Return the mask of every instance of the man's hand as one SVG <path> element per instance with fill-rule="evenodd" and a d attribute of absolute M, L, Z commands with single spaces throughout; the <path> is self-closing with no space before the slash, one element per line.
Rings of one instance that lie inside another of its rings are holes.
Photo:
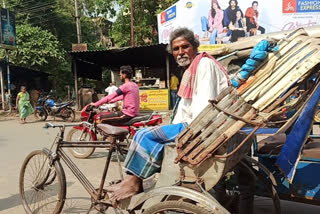
<path fill-rule="evenodd" d="M 96 108 L 95 104 L 93 103 L 94 102 L 90 103 L 86 109 L 86 111 L 91 111 L 95 108 Z"/>

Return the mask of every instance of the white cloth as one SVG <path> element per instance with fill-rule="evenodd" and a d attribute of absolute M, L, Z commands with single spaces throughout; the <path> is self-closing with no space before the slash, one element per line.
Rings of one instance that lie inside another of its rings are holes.
<path fill-rule="evenodd" d="M 197 68 L 192 97 L 192 99 L 181 98 L 180 102 L 178 106 L 176 114 L 174 118 L 173 123 L 174 124 L 185 122 L 189 124 L 196 118 L 199 114 L 208 104 L 208 100 L 214 100 L 217 95 L 225 88 L 229 85 L 225 75 L 216 64 L 214 61 L 204 56 L 200 61 Z"/>
<path fill-rule="evenodd" d="M 115 92 L 116 90 L 117 92 L 118 87 L 113 85 L 108 87 L 105 89 L 105 92 L 109 95 Z"/>

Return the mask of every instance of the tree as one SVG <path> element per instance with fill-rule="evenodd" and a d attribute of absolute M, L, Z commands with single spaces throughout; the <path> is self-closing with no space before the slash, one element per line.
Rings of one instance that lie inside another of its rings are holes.
<path fill-rule="evenodd" d="M 134 0 L 134 22 L 135 40 L 135 44 L 140 45 L 150 44 L 154 44 L 158 43 L 157 30 L 157 14 L 164 10 L 179 0 L 157 0 L 153 1 L 145 0 Z M 121 6 L 118 14 L 117 19 L 113 26 L 112 31 L 112 37 L 114 37 L 115 41 L 118 46 L 129 46 L 130 42 L 130 0 L 119 0 L 118 2 Z"/>
<path fill-rule="evenodd" d="M 56 69 L 57 64 L 65 62 L 65 53 L 56 37 L 46 30 L 26 24 L 27 25 L 19 25 L 16 27 L 17 37 L 17 50 L 11 52 L 11 59 L 12 63 L 22 66 L 40 70 L 44 68 L 47 68 L 49 72 Z"/>
<path fill-rule="evenodd" d="M 42 30 L 41 28 L 32 26 L 28 24 L 23 25 L 19 25 L 16 27 L 17 37 L 16 44 L 17 42 L 17 49 L 9 52 L 10 54 L 10 62 L 16 65 L 24 67 L 42 71 L 51 74 L 51 80 L 53 81 L 53 85 L 61 94 L 65 85 L 72 84 L 72 76 L 67 61 L 67 54 L 62 47 L 60 43 L 54 35 L 46 30 Z M 5 55 L 4 51 L 2 51 L 0 56 L 4 59 Z"/>

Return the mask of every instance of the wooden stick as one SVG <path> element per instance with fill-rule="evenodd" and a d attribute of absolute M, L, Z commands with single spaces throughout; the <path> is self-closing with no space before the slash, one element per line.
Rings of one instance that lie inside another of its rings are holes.
<path fill-rule="evenodd" d="M 310 100 L 312 96 L 316 91 L 319 86 L 320 88 L 320 80 L 314 88 L 311 94 L 310 94 L 305 102 L 289 120 L 277 131 L 277 133 L 281 133 L 285 132 L 288 128 L 292 126 L 292 125 L 296 120 L 301 113 L 304 108 L 307 104 L 309 100 Z"/>
<path fill-rule="evenodd" d="M 188 162 L 193 165 L 197 165 L 199 163 L 204 159 L 208 157 L 208 155 L 213 153 L 215 151 L 220 147 L 220 144 L 225 142 L 229 139 L 243 127 L 246 123 L 242 121 L 238 121 L 234 123 L 233 124 L 230 128 L 217 138 L 216 139 L 213 143 L 211 143 L 209 147 L 208 147 L 199 155 L 195 158 L 191 158 L 189 155 Z M 256 112 L 252 107 L 243 117 L 246 119 L 251 120 L 256 114 Z"/>
<path fill-rule="evenodd" d="M 254 103 L 253 107 L 260 110 L 261 111 L 269 105 L 278 97 L 291 85 L 298 80 L 304 75 L 312 70 L 312 68 L 316 66 L 318 62 L 320 56 L 320 52 L 318 51 L 308 56 L 308 58 L 302 62 L 304 63 L 301 62 L 300 66 L 296 67 L 295 70 L 288 73 L 285 78 L 283 78 L 279 81 L 277 83 L 274 87 L 270 88 L 270 90 L 265 94 L 261 97 L 259 99 L 256 103 Z M 315 48 L 319 49 L 319 46 Z"/>
<path fill-rule="evenodd" d="M 269 113 L 274 110 L 277 106 L 284 102 L 291 94 L 299 88 L 299 85 L 298 85 L 294 87 L 289 90 L 285 95 L 280 98 L 275 102 L 270 105 L 267 109 L 262 112 L 266 113 Z"/>
<path fill-rule="evenodd" d="M 204 140 L 222 124 L 228 117 L 226 114 L 222 114 L 220 113 L 216 120 L 215 120 L 210 124 L 206 127 L 205 131 L 200 134 L 199 136 L 192 140 L 191 144 L 189 144 L 184 148 L 178 149 L 178 155 L 176 159 L 176 163 L 177 162 L 183 158 L 186 155 L 202 141 Z M 244 100 L 240 98 L 241 99 L 238 99 L 236 103 L 234 103 L 229 109 L 228 107 L 228 111 L 233 112 L 237 111 L 244 103 Z"/>
<path fill-rule="evenodd" d="M 268 60 L 266 60 L 258 67 L 258 71 L 252 78 L 257 81 L 251 81 L 251 83 L 246 85 L 246 87 L 241 90 L 240 95 L 243 94 L 246 96 L 254 90 L 263 83 L 272 72 L 276 66 L 277 61 L 287 54 L 298 44 L 303 42 L 307 37 L 305 36 L 299 36 L 289 42 L 287 40 L 280 45 L 280 49 L 278 52 L 274 53 L 270 53 L 268 57 Z"/>
<path fill-rule="evenodd" d="M 294 47 L 301 43 L 305 37 L 297 37 L 287 45 L 278 52 L 269 54 L 270 56 L 270 60 L 259 70 L 255 76 L 254 76 L 257 81 L 253 82 L 252 84 L 247 86 L 247 90 L 244 90 L 245 92 L 242 97 L 246 97 L 250 94 L 255 90 L 257 90 L 257 87 L 261 87 L 261 84 L 265 82 L 266 80 L 272 73 L 277 71 L 276 64 L 277 64 L 277 60 L 281 59 L 283 57 L 287 54 L 289 54 L 293 51 L 293 47 Z M 279 67 L 282 65 L 280 64 L 277 65 Z"/>
<path fill-rule="evenodd" d="M 208 112 L 205 117 L 203 117 L 201 121 L 197 121 L 197 123 L 191 123 L 189 127 L 188 134 L 183 136 L 183 137 L 178 139 L 178 144 L 176 140 L 176 144 L 179 149 L 180 148 L 194 136 L 195 136 L 212 120 L 219 114 L 219 111 L 211 106 L 211 111 Z M 222 107 L 220 108 L 225 108 L 231 105 L 236 98 L 237 96 L 235 89 L 233 92 L 226 97 L 221 102 L 220 100 L 219 105 Z"/>
<path fill-rule="evenodd" d="M 214 148 L 213 144 L 214 145 L 218 145 L 223 137 L 220 136 L 224 136 L 224 132 L 232 126 L 236 121 L 236 120 L 232 118 L 228 118 L 228 120 L 220 127 L 213 132 L 210 137 L 209 137 L 194 150 L 188 155 L 188 160 L 189 162 L 201 153 L 202 154 L 203 153 L 202 151 L 209 147 L 212 148 Z M 235 114 L 238 116 L 242 116 L 252 107 L 250 106 L 252 105 L 246 104 Z"/>
<path fill-rule="evenodd" d="M 180 144 L 179 142 L 181 138 L 185 135 L 185 133 L 189 132 L 190 128 L 191 127 L 192 127 L 196 124 L 197 124 L 205 117 L 207 117 L 208 113 L 213 110 L 212 106 L 209 102 L 208 104 L 202 112 L 192 121 L 190 125 L 179 134 L 176 138 L 175 142 L 178 148 L 179 146 L 180 148 Z M 218 103 L 220 101 L 224 99 L 229 99 L 230 93 L 235 94 L 236 94 L 235 89 L 231 86 L 229 86 L 223 90 L 222 91 L 215 99 L 214 102 Z"/>
<path fill-rule="evenodd" d="M 267 78 L 264 82 L 257 87 L 256 90 L 246 96 L 245 99 L 247 102 L 251 100 L 255 100 L 260 98 L 268 91 L 277 83 L 283 79 L 286 79 L 286 76 L 291 74 L 294 68 L 298 68 L 297 67 L 301 62 L 301 61 L 305 59 L 305 56 L 315 51 L 315 47 L 311 47 L 307 46 L 306 49 L 299 53 L 294 57 L 291 58 L 286 65 L 275 69 L 276 71 L 277 72 L 273 72 L 271 76 Z M 292 84 L 288 85 L 288 84 L 284 82 L 284 83 L 287 88 Z"/>

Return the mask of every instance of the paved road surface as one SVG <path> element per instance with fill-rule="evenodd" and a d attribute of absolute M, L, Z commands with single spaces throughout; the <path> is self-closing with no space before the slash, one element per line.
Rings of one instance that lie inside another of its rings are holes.
<path fill-rule="evenodd" d="M 18 187 L 19 172 L 22 163 L 27 154 L 33 150 L 40 149 L 43 147 L 49 147 L 57 131 L 58 130 L 46 130 L 42 129 L 43 123 L 39 122 L 22 125 L 18 123 L 17 119 L 6 121 L 0 118 L 0 214 L 23 214 L 24 211 L 20 203 Z M 76 180 L 75 178 L 65 166 L 67 181 L 67 198 L 63 213 L 86 213 L 90 205 L 90 200 L 87 193 L 83 189 Z M 100 149 L 89 159 L 83 160 L 74 160 L 81 170 L 82 169 L 92 182 L 97 187 L 102 171 L 106 154 L 106 150 Z M 282 213 L 287 214 L 299 214 L 303 213 L 312 214 L 320 214 L 320 207 L 288 202 L 282 202 Z M 259 202 L 257 213 L 265 214 L 270 213 L 270 206 L 262 201 Z M 107 181 L 118 179 L 115 175 L 107 176 Z M 116 162 L 112 162 L 112 167 L 115 167 Z M 90 213 L 97 213 L 95 210 Z"/>

